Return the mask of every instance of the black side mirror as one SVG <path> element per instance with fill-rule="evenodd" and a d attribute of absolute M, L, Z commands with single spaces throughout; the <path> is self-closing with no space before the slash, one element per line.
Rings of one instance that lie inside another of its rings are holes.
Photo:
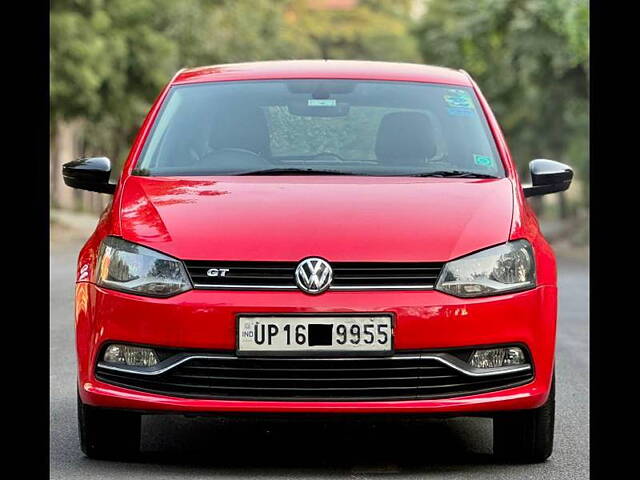
<path fill-rule="evenodd" d="M 111 163 L 109 159 L 105 157 L 93 157 L 91 158 L 83 158 L 64 164 L 62 169 L 63 179 L 66 185 L 73 188 L 81 189 L 100 193 L 113 194 L 117 185 L 109 182 L 111 170 Z"/>
<path fill-rule="evenodd" d="M 532 185 L 523 187 L 525 197 L 537 196 L 564 191 L 568 189 L 571 183 L 573 176 L 573 170 L 568 166 L 562 163 L 550 160 L 542 159 L 534 159 L 529 164 L 529 168 L 532 180 Z"/>

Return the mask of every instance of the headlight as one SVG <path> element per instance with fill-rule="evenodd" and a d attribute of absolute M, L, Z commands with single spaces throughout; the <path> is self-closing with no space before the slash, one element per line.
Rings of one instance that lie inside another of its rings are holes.
<path fill-rule="evenodd" d="M 481 251 L 447 263 L 443 269 L 436 286 L 437 290 L 459 297 L 479 297 L 523 290 L 535 287 L 535 264 L 532 247 L 527 240 L 518 240 Z"/>
<path fill-rule="evenodd" d="M 166 297 L 191 289 L 191 285 L 182 262 L 166 255 L 116 237 L 106 237 L 101 244 L 97 262 L 96 283 L 100 286 L 111 289 L 149 296 Z"/>

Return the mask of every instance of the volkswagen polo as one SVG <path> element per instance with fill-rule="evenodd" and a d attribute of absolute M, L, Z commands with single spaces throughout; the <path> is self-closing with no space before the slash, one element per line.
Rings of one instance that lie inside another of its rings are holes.
<path fill-rule="evenodd" d="M 63 165 L 64 181 L 71 187 L 114 195 L 78 257 L 75 298 L 78 410 L 81 449 L 90 457 L 132 455 L 139 449 L 141 415 L 167 413 L 192 415 L 265 414 L 330 416 L 375 414 L 393 418 L 439 415 L 492 417 L 494 453 L 514 461 L 539 462 L 551 455 L 554 424 L 554 353 L 557 309 L 556 262 L 526 197 L 567 190 L 573 176 L 569 166 L 543 158 L 530 162 L 531 183 L 523 187 L 501 130 L 478 86 L 465 71 L 421 65 L 355 61 L 284 61 L 211 66 L 179 71 L 160 94 L 143 123 L 116 184 L 110 182 L 111 164 L 106 157 L 83 158 Z"/>

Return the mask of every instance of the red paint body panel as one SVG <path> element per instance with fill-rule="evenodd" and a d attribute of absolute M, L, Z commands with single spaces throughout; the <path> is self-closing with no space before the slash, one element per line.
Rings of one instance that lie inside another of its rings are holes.
<path fill-rule="evenodd" d="M 223 400 L 200 400 L 177 398 L 139 392 L 97 382 L 84 384 L 82 398 L 85 403 L 108 406 L 114 408 L 134 409 L 159 413 L 168 412 L 284 412 L 349 413 L 420 413 L 425 414 L 458 413 L 462 416 L 476 413 L 536 408 L 545 403 L 551 383 L 538 380 L 527 385 L 490 393 L 464 397 L 427 400 L 395 401 L 320 402 L 241 401 Z"/>
<path fill-rule="evenodd" d="M 369 177 L 322 177 L 280 176 L 276 177 L 195 177 L 173 178 L 131 177 L 128 181 L 121 212 L 122 237 L 130 241 L 147 245 L 181 259 L 268 261 L 300 260 L 312 254 L 332 261 L 443 261 L 508 240 L 510 230 L 512 207 L 512 185 L 509 179 L 460 179 Z M 390 228 L 379 228 L 381 218 L 393 219 Z"/>
<path fill-rule="evenodd" d="M 90 405 L 158 411 L 204 412 L 208 411 L 405 412 L 479 412 L 539 407 L 547 399 L 553 370 L 557 303 L 555 258 L 524 195 L 504 137 L 484 97 L 467 73 L 436 67 L 375 62 L 297 61 L 213 66 L 179 72 L 155 101 L 135 140 L 112 201 L 79 256 L 76 292 L 76 335 L 79 386 L 82 400 Z M 158 111 L 172 84 L 268 78 L 348 78 L 426 82 L 474 87 L 506 170 L 506 178 L 493 180 L 425 178 L 356 177 L 138 177 L 130 175 Z M 533 358 L 535 377 L 531 383 L 511 389 L 458 398 L 384 402 L 278 402 L 187 399 L 150 394 L 108 385 L 94 379 L 94 369 L 97 353 L 105 341 L 111 340 L 174 347 L 235 350 L 235 317 L 237 313 L 364 312 L 392 312 L 396 317 L 395 351 L 511 343 L 525 343 Z M 538 287 L 530 291 L 477 299 L 461 299 L 435 291 L 329 292 L 313 297 L 297 291 L 189 291 L 168 299 L 154 299 L 106 290 L 92 284 L 98 247 L 105 235 L 117 235 L 182 259 L 296 261 L 312 255 L 335 261 L 447 261 L 496 244 L 519 238 L 528 239 L 534 247 Z"/>

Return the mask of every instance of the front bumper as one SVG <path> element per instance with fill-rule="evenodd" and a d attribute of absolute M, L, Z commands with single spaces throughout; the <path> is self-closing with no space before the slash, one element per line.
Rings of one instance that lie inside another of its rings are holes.
<path fill-rule="evenodd" d="M 190 291 L 168 299 L 147 298 L 106 290 L 89 283 L 79 282 L 76 288 L 76 329 L 80 396 L 85 403 L 96 406 L 163 412 L 255 412 L 458 413 L 462 415 L 505 410 L 536 408 L 545 402 L 549 391 L 553 368 L 556 315 L 556 287 L 540 286 L 530 291 L 477 299 L 460 299 L 435 291 L 329 292 L 319 296 L 308 296 L 298 292 L 266 292 Z M 178 348 L 234 352 L 236 345 L 235 318 L 240 313 L 339 313 L 386 312 L 395 314 L 395 352 L 504 344 L 524 344 L 528 348 L 535 371 L 534 380 L 525 385 L 479 394 L 452 398 L 388 401 L 268 401 L 182 398 L 138 391 L 101 382 L 95 378 L 95 366 L 104 343 L 112 341 Z"/>

